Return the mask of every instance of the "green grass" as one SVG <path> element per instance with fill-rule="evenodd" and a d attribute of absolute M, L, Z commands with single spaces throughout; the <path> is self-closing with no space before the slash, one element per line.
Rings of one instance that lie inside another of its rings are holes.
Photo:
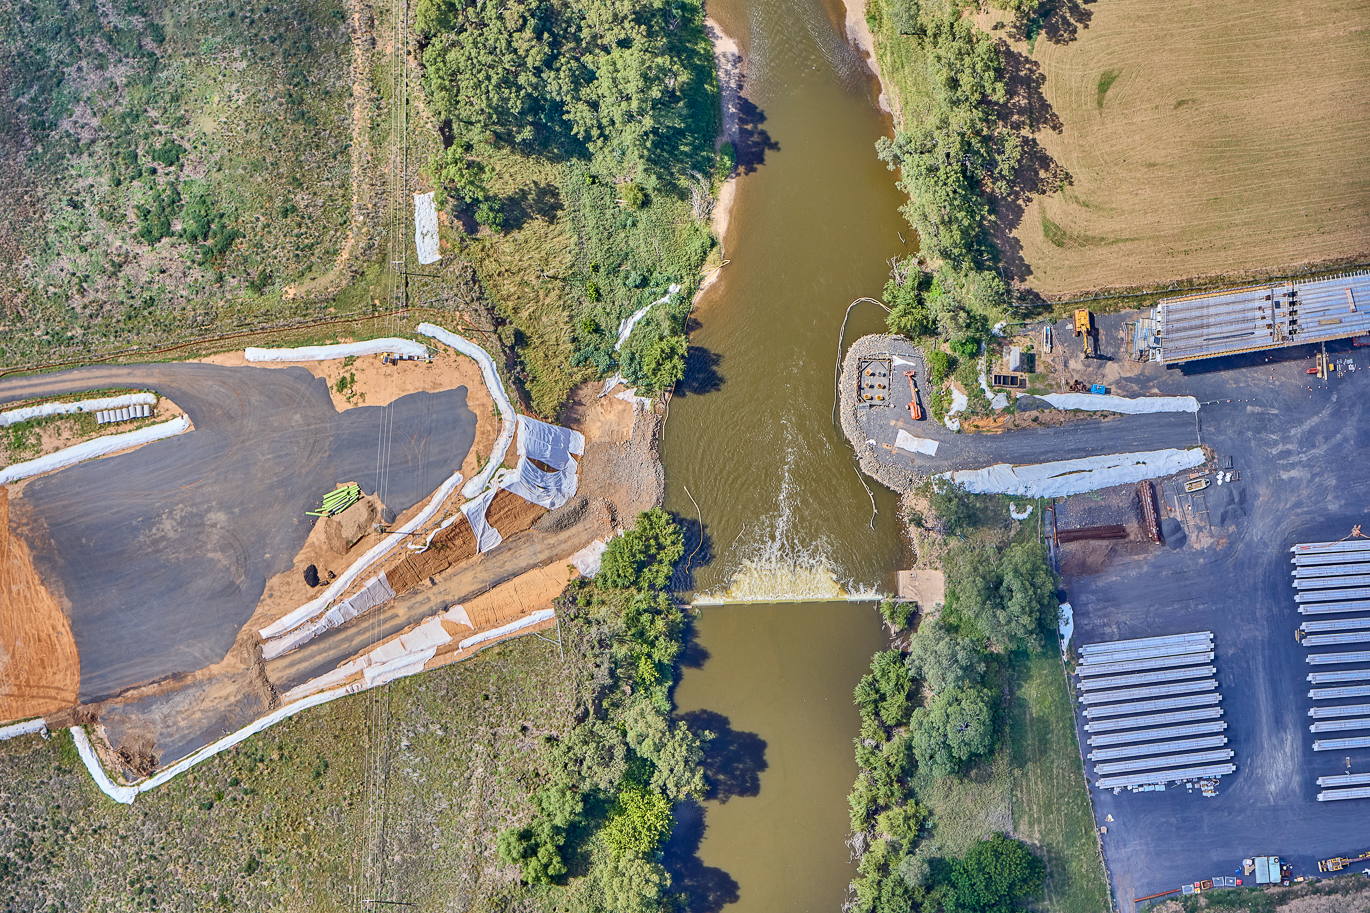
<path fill-rule="evenodd" d="M 1102 111 L 1106 94 L 1122 73 L 1118 70 L 1110 69 L 1101 74 L 1097 86 L 1096 105 Z"/>
<path fill-rule="evenodd" d="M 1013 782 L 1013 818 L 1016 835 L 1039 846 L 1048 864 L 1045 908 L 1053 913 L 1093 913 L 1108 909 L 1109 891 L 1097 844 L 1091 807 L 1075 732 L 1073 707 L 1057 654 L 1058 640 L 1053 634 L 1043 654 L 1016 658 L 1010 667 L 1011 693 L 1006 726 L 1012 758 Z"/>

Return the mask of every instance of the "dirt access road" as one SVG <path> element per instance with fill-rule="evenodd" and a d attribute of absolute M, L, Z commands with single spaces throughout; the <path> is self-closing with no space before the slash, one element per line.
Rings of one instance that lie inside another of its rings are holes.
<path fill-rule="evenodd" d="M 326 383 L 302 368 L 239 368 L 202 364 L 154 364 L 87 368 L 34 377 L 0 380 L 0 404 L 30 397 L 112 387 L 148 387 L 176 401 L 195 423 L 192 432 L 26 482 L 10 505 L 12 527 L 30 546 L 38 572 L 68 614 L 80 657 L 82 702 L 96 701 L 142 683 L 201 668 L 223 659 L 262 597 L 267 579 L 291 566 L 313 524 L 306 512 L 340 481 L 356 481 L 398 514 L 424 499 L 460 467 L 474 440 L 476 417 L 466 406 L 466 388 L 406 395 L 385 406 L 335 410 Z"/>

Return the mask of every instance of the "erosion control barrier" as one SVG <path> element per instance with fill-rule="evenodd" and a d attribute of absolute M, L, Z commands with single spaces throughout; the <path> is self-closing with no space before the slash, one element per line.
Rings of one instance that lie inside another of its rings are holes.
<path fill-rule="evenodd" d="M 1206 459 L 1200 447 L 1184 450 L 1173 449 L 1102 456 L 1017 466 L 1002 463 L 978 470 L 951 471 L 940 475 L 972 493 L 1000 493 L 1034 498 L 1061 497 L 1166 476 L 1202 465 Z"/>
<path fill-rule="evenodd" d="M 442 328 L 426 322 L 415 328 L 418 333 L 429 336 L 474 359 L 480 367 L 483 378 L 501 416 L 502 427 L 491 454 L 483 469 L 462 488 L 463 497 L 471 499 L 486 488 L 493 475 L 501 466 L 509 445 L 513 442 L 516 427 L 514 410 L 507 396 L 494 362 L 490 355 L 480 346 Z"/>
<path fill-rule="evenodd" d="M 0 470 L 0 485 L 59 469 L 115 452 L 177 435 L 191 429 L 190 420 L 184 415 L 166 422 L 118 434 L 105 436 L 80 443 L 30 461 L 15 464 Z"/>
<path fill-rule="evenodd" d="M 43 403 L 11 410 L 0 413 L 0 427 L 6 427 L 29 419 L 57 415 L 96 412 L 137 405 L 156 405 L 157 395 L 150 393 L 138 393 L 73 402 L 55 403 Z"/>
<path fill-rule="evenodd" d="M 321 361 L 386 353 L 422 358 L 428 355 L 427 346 L 412 340 L 390 337 L 343 344 L 289 348 L 269 348 L 247 347 L 244 351 L 244 356 L 249 363 Z"/>

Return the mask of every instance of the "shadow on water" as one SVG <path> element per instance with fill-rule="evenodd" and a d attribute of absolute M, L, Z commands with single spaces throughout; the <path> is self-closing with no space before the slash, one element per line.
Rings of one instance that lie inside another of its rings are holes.
<path fill-rule="evenodd" d="M 672 879 L 672 887 L 685 895 L 684 909 L 690 913 L 718 913 L 726 906 L 739 900 L 739 884 L 723 869 L 704 865 L 698 852 L 706 830 L 705 811 L 702 805 L 691 799 L 676 805 L 674 828 L 664 848 L 664 864 Z"/>
<path fill-rule="evenodd" d="M 708 567 L 715 557 L 714 543 L 705 526 L 698 516 L 688 517 L 672 512 L 672 517 L 682 531 L 684 548 L 682 557 L 673 570 L 670 585 L 673 592 L 686 593 L 695 591 L 697 587 L 694 570 Z"/>
<path fill-rule="evenodd" d="M 708 784 L 706 799 L 724 804 L 732 797 L 752 797 L 760 794 L 760 775 L 768 766 L 765 759 L 766 743 L 757 733 L 734 730 L 728 717 L 711 710 L 698 710 L 684 714 L 682 718 L 694 733 L 709 732 L 714 736 L 706 743 L 703 765 Z M 707 828 L 705 806 L 690 799 L 676 807 L 673 831 L 664 849 L 664 863 L 672 878 L 672 884 L 686 896 L 684 909 L 692 913 L 716 913 L 739 899 L 739 886 L 735 879 L 722 869 L 705 865 L 698 854 Z M 700 666 L 709 655 L 690 637 L 682 664 Z M 690 656 L 692 648 L 703 656 Z"/>
<path fill-rule="evenodd" d="M 673 396 L 703 395 L 721 390 L 724 379 L 718 368 L 722 360 L 722 355 L 702 346 L 690 345 L 687 350 L 683 376 L 674 389 Z"/>
<path fill-rule="evenodd" d="M 779 145 L 762 126 L 766 119 L 764 112 L 749 99 L 739 96 L 732 107 L 737 119 L 737 140 L 735 144 L 737 166 L 741 173 L 751 173 L 764 164 L 767 152 L 779 151 Z"/>

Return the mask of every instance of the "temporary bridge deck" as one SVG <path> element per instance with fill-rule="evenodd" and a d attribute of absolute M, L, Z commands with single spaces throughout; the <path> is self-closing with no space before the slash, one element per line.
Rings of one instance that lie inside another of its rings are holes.
<path fill-rule="evenodd" d="M 1156 344 L 1160 353 L 1159 361 L 1169 364 L 1287 346 L 1330 341 L 1370 333 L 1370 271 L 1355 271 L 1321 279 L 1253 286 L 1161 299 L 1156 308 Z"/>

